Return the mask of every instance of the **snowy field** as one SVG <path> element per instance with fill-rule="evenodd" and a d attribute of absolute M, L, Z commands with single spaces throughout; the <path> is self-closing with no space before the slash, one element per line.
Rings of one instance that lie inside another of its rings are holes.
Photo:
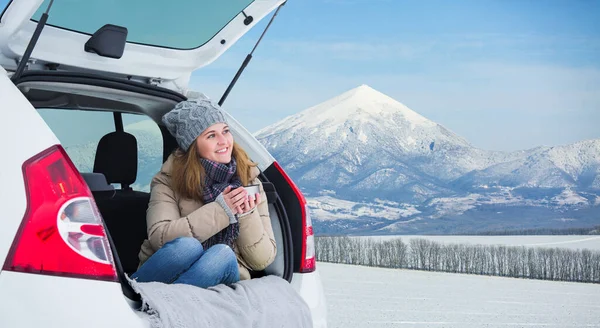
<path fill-rule="evenodd" d="M 327 297 L 329 328 L 364 327 L 513 327 L 600 327 L 600 285 L 579 283 L 545 281 L 472 275 L 375 268 L 318 262 L 318 266 Z"/>
<path fill-rule="evenodd" d="M 494 244 L 510 246 L 544 247 L 576 249 L 583 249 L 600 250 L 600 236 L 596 235 L 554 235 L 550 236 L 534 235 L 498 236 L 432 236 L 410 235 L 398 235 L 394 236 L 384 236 L 354 237 L 355 238 L 372 238 L 376 240 L 388 240 L 401 238 L 403 242 L 408 243 L 411 239 L 422 238 L 446 244 L 454 243 L 475 244 L 490 245 Z"/>

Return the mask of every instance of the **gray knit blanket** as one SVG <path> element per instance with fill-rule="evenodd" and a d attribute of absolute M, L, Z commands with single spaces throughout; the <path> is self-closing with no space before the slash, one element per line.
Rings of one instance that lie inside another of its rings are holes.
<path fill-rule="evenodd" d="M 151 328 L 175 328 L 262 327 L 275 327 L 298 328 L 313 327 L 310 310 L 304 301 L 285 279 L 274 276 L 268 276 L 260 278 L 241 281 L 230 286 L 220 285 L 205 289 L 183 284 L 167 284 L 155 282 L 141 283 L 133 280 L 129 280 L 133 288 L 142 296 L 142 306 L 139 315 L 149 320 Z"/>

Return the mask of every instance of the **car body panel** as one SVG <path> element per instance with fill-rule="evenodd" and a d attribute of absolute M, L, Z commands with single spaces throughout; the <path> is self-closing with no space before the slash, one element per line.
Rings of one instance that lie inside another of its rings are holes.
<path fill-rule="evenodd" d="M 30 327 L 61 328 L 78 327 L 97 328 L 114 327 L 143 328 L 151 326 L 146 320 L 132 309 L 122 293 L 120 284 L 113 282 L 51 276 L 3 271 L 0 275 L 0 327 Z"/>
<path fill-rule="evenodd" d="M 59 142 L 55 135 L 49 128 L 34 108 L 8 78 L 5 70 L 0 66 L 0 110 L 4 123 L 0 132 L 0 140 L 2 140 L 2 150 L 3 154 L 1 162 L 0 177 L 4 187 L 0 189 L 0 198 L 2 202 L 2 215 L 0 219 L 0 260 L 3 264 L 18 229 L 24 217 L 27 206 L 27 199 L 22 168 L 23 163 L 28 159 Z"/>
<path fill-rule="evenodd" d="M 317 268 L 316 270 L 310 273 L 294 273 L 291 282 L 293 288 L 297 291 L 307 304 L 311 311 L 313 323 L 313 327 L 318 328 L 327 328 L 327 311 L 326 300 L 320 276 Z"/>

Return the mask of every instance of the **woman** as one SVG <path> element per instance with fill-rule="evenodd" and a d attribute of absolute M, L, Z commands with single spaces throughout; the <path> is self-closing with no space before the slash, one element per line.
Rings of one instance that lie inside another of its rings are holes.
<path fill-rule="evenodd" d="M 235 142 L 219 106 L 208 100 L 183 101 L 163 117 L 164 124 L 177 141 L 179 147 L 167 160 L 151 182 L 151 195 L 147 215 L 148 239 L 143 242 L 139 255 L 140 267 L 131 277 L 140 282 L 186 283 L 205 288 L 219 284 L 230 284 L 240 280 L 249 279 L 251 270 L 262 270 L 274 261 L 276 246 L 270 221 L 266 195 L 258 177 L 259 171 L 246 154 Z M 260 193 L 249 196 L 243 186 L 259 184 Z"/>

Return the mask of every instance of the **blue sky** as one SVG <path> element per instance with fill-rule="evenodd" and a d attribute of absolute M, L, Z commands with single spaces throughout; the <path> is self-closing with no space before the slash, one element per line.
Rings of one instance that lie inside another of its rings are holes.
<path fill-rule="evenodd" d="M 473 145 L 490 150 L 517 150 L 543 145 L 560 145 L 600 136 L 600 1 L 478 1 L 290 0 L 283 8 L 256 52 L 252 61 L 225 104 L 226 108 L 252 132 L 364 83 L 398 100 L 417 112 L 468 139 Z M 266 19 L 214 63 L 193 73 L 192 84 L 195 88 L 218 99 L 266 24 Z"/>
<path fill-rule="evenodd" d="M 531 0 L 475 1 L 331 0 L 289 0 L 254 54 L 254 58 L 227 100 L 225 107 L 252 132 L 360 85 L 367 84 L 405 104 L 413 110 L 464 137 L 477 147 L 493 150 L 517 150 L 543 145 L 560 145 L 600 136 L 600 1 L 535 1 Z M 246 55 L 252 48 L 266 23 L 266 18 L 214 63 L 194 73 L 191 86 L 218 100 Z M 0 0 L 0 9 L 9 1 Z"/>

